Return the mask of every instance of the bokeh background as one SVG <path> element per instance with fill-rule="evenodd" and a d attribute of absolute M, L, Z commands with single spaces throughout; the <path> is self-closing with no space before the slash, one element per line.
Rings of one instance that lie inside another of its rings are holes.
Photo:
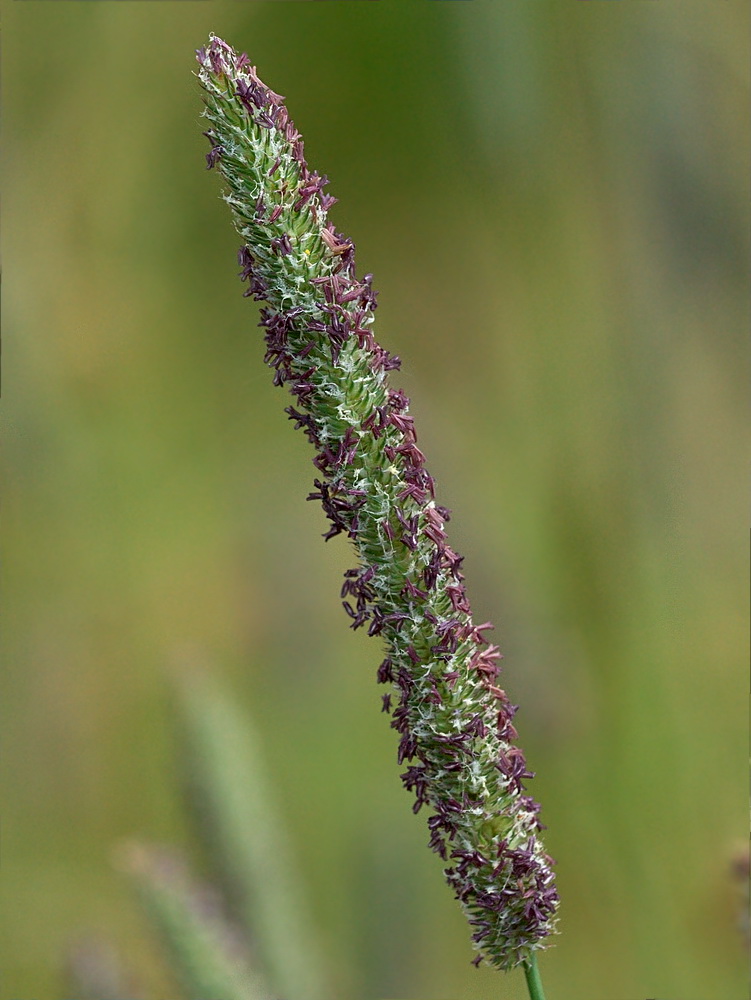
<path fill-rule="evenodd" d="M 205 662 L 260 730 L 278 801 L 296 847 L 313 921 L 341 1000 L 520 998 L 524 978 L 471 967 L 467 928 L 398 779 L 395 736 L 379 712 L 378 643 L 350 630 L 338 599 L 341 574 L 354 558 L 341 538 L 323 546 L 324 515 L 304 500 L 314 474 L 309 447 L 283 415 L 287 400 L 264 367 L 255 306 L 240 295 L 233 234 L 216 175 L 205 173 L 193 52 L 212 29 L 249 53 L 266 83 L 286 95 L 312 165 L 332 177 L 335 225 L 356 240 L 360 271 L 373 271 L 380 294 L 378 338 L 404 360 L 396 382 L 407 390 L 441 501 L 455 510 L 449 538 L 462 554 L 477 620 L 495 620 L 511 693 L 559 871 L 562 934 L 540 965 L 553 1000 L 739 1000 L 747 994 L 742 891 L 731 872 L 746 839 L 745 410 L 746 351 L 748 12 L 740 0 L 637 3 L 483 0 L 470 3 L 24 2 L 5 4 L 3 77 L 5 149 L 5 755 L 3 999 L 61 1000 L 66 950 L 92 929 L 115 942 L 153 996 L 175 996 L 128 888 L 112 864 L 113 847 L 132 835 L 183 847 L 201 870 L 178 781 L 171 680 L 186 648 Z"/>

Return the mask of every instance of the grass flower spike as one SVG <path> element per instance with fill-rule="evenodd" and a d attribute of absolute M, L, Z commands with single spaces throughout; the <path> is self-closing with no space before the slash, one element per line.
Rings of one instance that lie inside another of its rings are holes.
<path fill-rule="evenodd" d="M 261 321 L 276 385 L 286 385 L 295 399 L 285 412 L 314 446 L 317 473 L 309 499 L 320 501 L 331 525 L 325 538 L 344 533 L 354 544 L 360 564 L 345 574 L 341 598 L 352 629 L 363 628 L 386 644 L 377 679 L 389 687 L 382 704 L 400 738 L 397 759 L 407 767 L 401 779 L 415 797 L 414 812 L 427 806 L 430 845 L 448 865 L 444 871 L 472 926 L 477 958 L 505 970 L 524 963 L 527 969 L 554 929 L 557 899 L 551 860 L 540 841 L 539 805 L 525 793 L 524 781 L 531 777 L 513 723 L 515 709 L 498 683 L 500 651 L 484 637 L 490 623 L 474 624 L 461 572 L 462 559 L 448 544 L 445 527 L 450 511 L 436 502 L 433 479 L 426 469 L 405 394 L 388 383 L 400 361 L 377 344 L 372 331 L 376 301 L 370 273 L 357 278 L 354 245 L 327 220 L 335 199 L 324 191 L 328 181 L 307 166 L 302 140 L 280 96 L 262 84 L 249 60 L 213 35 L 207 47 L 198 50 L 199 78 L 205 92 L 209 168 L 218 167 L 227 185 L 225 196 L 243 243 L 237 256 L 247 295 L 263 303 Z"/>

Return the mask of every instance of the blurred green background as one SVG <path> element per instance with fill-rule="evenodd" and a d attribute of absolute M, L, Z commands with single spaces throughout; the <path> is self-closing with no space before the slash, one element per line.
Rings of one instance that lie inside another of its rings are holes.
<path fill-rule="evenodd" d="M 187 650 L 205 660 L 260 730 L 279 802 L 297 848 L 318 934 L 343 1000 L 521 998 L 524 977 L 472 969 L 468 930 L 398 779 L 395 736 L 379 712 L 378 643 L 350 630 L 338 599 L 341 573 L 354 559 L 343 539 L 321 544 L 326 525 L 318 505 L 303 502 L 313 477 L 312 451 L 282 413 L 288 401 L 264 366 L 255 305 L 242 298 L 230 221 L 215 175 L 206 173 L 192 52 L 213 30 L 250 55 L 266 83 L 286 95 L 312 165 L 331 176 L 336 226 L 357 241 L 359 270 L 375 272 L 380 341 L 403 358 L 402 375 L 441 501 L 454 509 L 449 539 L 462 554 L 477 620 L 494 619 L 510 691 L 560 877 L 561 936 L 540 963 L 550 1000 L 739 1000 L 746 995 L 747 954 L 739 926 L 743 895 L 730 870 L 746 836 L 746 552 L 743 479 L 746 350 L 748 11 L 742 2 L 575 3 L 558 0 L 380 3 L 22 2 L 4 5 L 6 662 L 3 1000 L 61 1000 L 65 950 L 91 928 L 116 941 L 154 997 L 171 990 L 127 887 L 111 865 L 113 846 L 133 834 L 194 849 L 178 783 L 170 672 Z"/>

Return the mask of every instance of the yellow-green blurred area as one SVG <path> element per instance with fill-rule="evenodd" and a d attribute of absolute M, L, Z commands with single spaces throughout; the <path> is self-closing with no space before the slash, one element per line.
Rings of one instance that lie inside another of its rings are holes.
<path fill-rule="evenodd" d="M 3 1000 L 63 1000 L 67 951 L 91 931 L 115 943 L 150 997 L 177 996 L 127 886 L 112 864 L 113 849 L 132 836 L 183 847 L 203 870 L 181 791 L 171 692 L 186 651 L 205 662 L 259 729 L 276 795 L 297 852 L 315 927 L 341 1000 L 522 998 L 523 976 L 472 968 L 468 927 L 427 844 L 426 815 L 413 816 L 375 679 L 380 643 L 348 628 L 338 589 L 355 556 L 341 536 L 324 545 L 321 507 L 304 501 L 315 473 L 310 446 L 285 417 L 288 394 L 272 386 L 254 304 L 241 296 L 234 236 L 217 175 L 206 172 L 193 51 L 214 31 L 248 54 L 266 83 L 286 96 L 312 166 L 332 178 L 333 222 L 358 244 L 358 270 L 376 275 L 379 340 L 404 360 L 394 382 L 407 391 L 440 501 L 453 509 L 449 540 L 461 553 L 476 620 L 495 620 L 510 693 L 560 879 L 561 934 L 540 965 L 549 1000 L 742 1000 L 748 956 L 741 928 L 744 893 L 732 872 L 746 837 L 745 462 L 748 14 L 742 2 L 482 0 L 471 2 L 18 2 L 5 4 L 3 70 L 5 170 L 5 691 Z"/>

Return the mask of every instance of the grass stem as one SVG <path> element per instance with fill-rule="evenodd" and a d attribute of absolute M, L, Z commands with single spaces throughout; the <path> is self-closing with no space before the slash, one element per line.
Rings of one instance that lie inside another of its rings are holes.
<path fill-rule="evenodd" d="M 523 963 L 524 969 L 530 1000 L 545 1000 L 543 989 L 536 957 L 534 951 L 529 961 Z"/>

